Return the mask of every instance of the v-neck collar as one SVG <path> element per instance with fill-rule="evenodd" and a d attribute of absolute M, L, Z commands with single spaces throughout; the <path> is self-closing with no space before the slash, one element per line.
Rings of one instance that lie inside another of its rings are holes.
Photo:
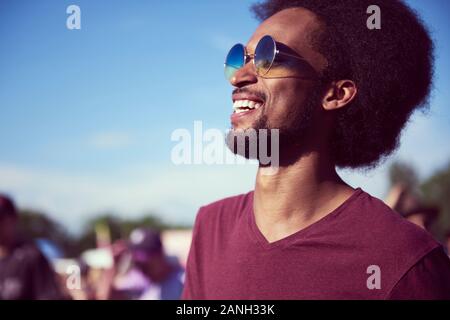
<path fill-rule="evenodd" d="M 327 221 L 333 218 L 347 207 L 364 192 L 361 188 L 357 188 L 350 197 L 346 200 L 338 207 L 328 214 L 317 221 L 306 227 L 290 235 L 278 240 L 273 242 L 269 242 L 262 233 L 259 229 L 256 223 L 255 216 L 253 208 L 254 192 L 251 192 L 250 197 L 246 210 L 247 220 L 252 238 L 265 250 L 269 250 L 281 247 L 286 247 L 288 246 L 312 230 L 313 230 Z"/>

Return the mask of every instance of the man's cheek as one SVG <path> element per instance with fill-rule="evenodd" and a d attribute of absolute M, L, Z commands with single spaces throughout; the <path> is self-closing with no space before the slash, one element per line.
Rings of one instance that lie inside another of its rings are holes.
<path fill-rule="evenodd" d="M 269 123 L 273 125 L 278 127 L 288 120 L 292 111 L 289 108 L 286 104 L 286 101 L 282 100 L 280 100 L 273 103 L 265 110 L 264 111 Z"/>

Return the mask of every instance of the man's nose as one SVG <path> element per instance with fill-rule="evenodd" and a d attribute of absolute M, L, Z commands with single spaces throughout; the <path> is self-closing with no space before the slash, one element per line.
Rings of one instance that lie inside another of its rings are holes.
<path fill-rule="evenodd" d="M 243 67 L 236 71 L 235 75 L 231 78 L 230 83 L 234 86 L 240 88 L 250 84 L 253 84 L 257 82 L 257 77 L 254 66 L 252 62 L 247 62 Z"/>

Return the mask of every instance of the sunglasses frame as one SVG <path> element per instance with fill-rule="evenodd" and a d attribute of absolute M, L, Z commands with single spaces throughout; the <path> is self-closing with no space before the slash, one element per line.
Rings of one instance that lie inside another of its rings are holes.
<path fill-rule="evenodd" d="M 249 61 L 251 59 L 257 75 L 263 77 L 267 75 L 270 71 L 276 59 L 277 55 L 281 55 L 301 60 L 308 62 L 303 58 L 299 56 L 283 52 L 279 50 L 277 46 L 277 42 L 273 38 L 273 37 L 269 35 L 265 35 L 259 40 L 257 45 L 255 49 L 255 53 L 251 54 L 247 53 L 247 49 L 243 44 L 239 43 L 234 45 L 229 51 L 227 55 L 226 60 L 223 67 L 232 67 L 237 68 L 236 71 L 244 67 Z M 258 70 L 255 60 L 257 60 L 256 52 L 258 47 L 264 39 L 269 38 L 273 43 L 273 47 L 274 49 L 273 56 L 271 60 L 270 65 L 262 75 Z M 239 45 L 242 49 L 243 55 L 243 65 L 239 67 L 227 64 L 228 57 L 233 48 Z"/>

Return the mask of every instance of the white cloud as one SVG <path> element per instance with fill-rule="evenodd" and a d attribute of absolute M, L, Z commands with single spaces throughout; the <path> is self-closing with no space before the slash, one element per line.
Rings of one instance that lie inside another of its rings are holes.
<path fill-rule="evenodd" d="M 140 166 L 115 172 L 112 176 L 103 176 L 92 174 L 80 174 L 21 167 L 0 163 L 0 191 L 9 193 L 14 197 L 20 207 L 35 208 L 43 211 L 75 231 L 79 230 L 87 219 L 101 212 L 109 211 L 116 212 L 121 215 L 135 217 L 149 211 L 153 211 L 162 215 L 161 217 L 167 221 L 181 223 L 192 223 L 198 208 L 202 205 L 227 196 L 248 191 L 252 188 L 256 168 L 247 166 L 196 166 L 164 167 Z"/>

